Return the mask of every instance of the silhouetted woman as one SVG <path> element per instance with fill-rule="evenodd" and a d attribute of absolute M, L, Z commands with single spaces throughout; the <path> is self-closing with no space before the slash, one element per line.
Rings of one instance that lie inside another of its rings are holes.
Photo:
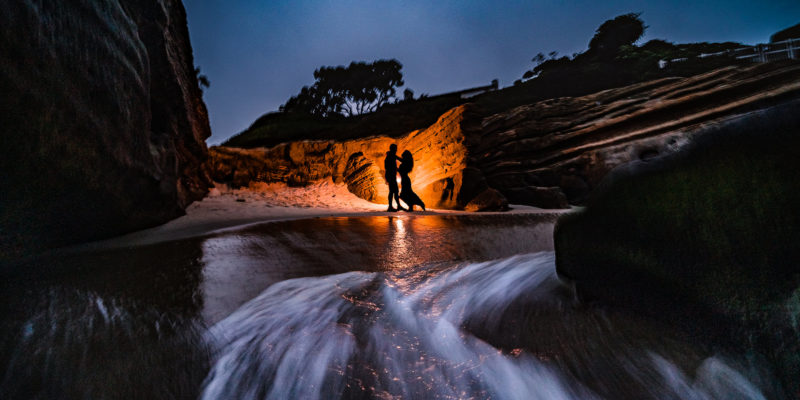
<path fill-rule="evenodd" d="M 414 205 L 419 205 L 423 210 L 426 210 L 425 206 L 421 199 L 418 196 L 411 188 L 411 182 L 408 174 L 412 171 L 414 162 L 411 152 L 407 150 L 402 153 L 401 159 L 401 163 L 398 169 L 401 179 L 400 198 L 406 203 L 409 211 L 413 211 Z"/>

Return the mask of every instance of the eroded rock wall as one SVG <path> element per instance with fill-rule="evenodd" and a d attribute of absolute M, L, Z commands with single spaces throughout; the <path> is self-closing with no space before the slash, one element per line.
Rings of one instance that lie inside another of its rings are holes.
<path fill-rule="evenodd" d="M 178 0 L 79 0 L 66 2 L 29 0 L 5 4 L 0 11 L 0 75 L 2 144 L 0 151 L 0 258 L 27 254 L 44 248 L 101 238 L 159 224 L 182 214 L 184 207 L 205 194 L 211 181 L 202 168 L 207 154 L 205 140 L 210 134 L 206 109 L 197 83 L 183 5 Z"/>
<path fill-rule="evenodd" d="M 466 130 L 470 162 L 482 171 L 493 187 L 505 195 L 511 203 L 536 205 L 548 208 L 582 203 L 610 170 L 619 165 L 675 151 L 688 143 L 695 134 L 730 117 L 800 97 L 800 63 L 779 63 L 757 64 L 746 67 L 730 67 L 687 78 L 668 78 L 600 92 L 582 97 L 553 99 L 518 107 L 505 112 L 484 117 L 478 126 Z"/>
<path fill-rule="evenodd" d="M 410 150 L 416 163 L 410 175 L 414 190 L 429 207 L 446 208 L 463 208 L 472 210 L 503 209 L 507 204 L 501 195 L 489 187 L 479 170 L 469 166 L 462 125 L 471 112 L 468 106 L 460 106 L 449 111 L 440 117 L 438 121 L 427 129 L 414 131 L 400 138 L 377 137 L 339 142 L 331 141 L 305 141 L 285 143 L 271 148 L 241 149 L 222 147 L 212 147 L 210 153 L 210 169 L 215 180 L 237 186 L 247 186 L 251 181 L 282 182 L 292 185 L 304 185 L 330 176 L 334 182 L 346 183 L 351 192 L 366 200 L 387 204 L 388 188 L 384 179 L 384 156 L 392 143 L 398 144 L 399 154 L 406 150 Z"/>

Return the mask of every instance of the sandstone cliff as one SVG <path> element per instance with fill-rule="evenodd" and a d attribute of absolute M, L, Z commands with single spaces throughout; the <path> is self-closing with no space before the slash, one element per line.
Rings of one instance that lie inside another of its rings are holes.
<path fill-rule="evenodd" d="M 589 193 L 612 168 L 631 161 L 645 159 L 676 150 L 690 141 L 695 132 L 735 115 L 762 108 L 800 96 L 800 63 L 781 63 L 725 68 L 688 78 L 668 78 L 605 91 L 583 97 L 553 99 L 515 108 L 506 112 L 482 118 L 479 128 L 468 131 L 469 154 L 473 164 L 483 172 L 492 187 L 504 194 L 511 203 L 555 207 L 583 203 Z"/>
<path fill-rule="evenodd" d="M 214 179 L 238 186 L 247 186 L 251 181 L 282 182 L 292 185 L 304 185 L 317 180 L 330 177 L 336 182 L 345 182 L 350 191 L 364 199 L 386 204 L 388 195 L 388 188 L 384 179 L 383 161 L 391 143 L 396 143 L 401 151 L 410 150 L 416 163 L 410 175 L 414 189 L 428 207 L 449 208 L 465 208 L 470 210 L 499 209 L 507 206 L 504 197 L 489 187 L 478 170 L 468 165 L 462 123 L 471 114 L 466 106 L 459 106 L 445 113 L 437 122 L 427 129 L 414 131 L 400 138 L 376 137 L 339 142 L 331 141 L 305 141 L 285 143 L 271 148 L 241 149 L 222 147 L 211 147 L 209 162 Z"/>
<path fill-rule="evenodd" d="M 385 203 L 387 188 L 383 181 L 382 158 L 390 143 L 396 142 L 401 150 L 410 149 L 418 162 L 411 179 L 426 203 L 434 207 L 480 210 L 505 207 L 506 201 L 548 208 L 559 208 L 582 203 L 605 175 L 617 165 L 674 151 L 689 143 L 693 135 L 706 126 L 717 124 L 729 117 L 800 97 L 800 63 L 773 63 L 724 68 L 689 78 L 668 78 L 600 92 L 588 96 L 558 98 L 518 107 L 498 114 L 486 115 L 472 105 L 459 106 L 445 114 L 432 127 L 397 138 L 377 137 L 344 141 L 302 141 L 249 150 L 220 147 L 211 149 L 211 167 L 214 179 L 244 187 L 254 180 L 302 185 L 330 175 L 336 182 L 346 182 L 352 192 L 367 200 Z"/>
<path fill-rule="evenodd" d="M 0 73 L 2 145 L 0 149 L 0 257 L 21 255 L 37 249 L 100 238 L 162 223 L 181 214 L 185 206 L 206 194 L 210 181 L 202 169 L 207 153 L 205 140 L 210 134 L 207 114 L 195 74 L 184 9 L 179 0 L 151 0 L 143 1 L 82 0 L 69 2 L 29 1 L 6 4 L 0 12 L 0 46 L 2 53 Z"/>

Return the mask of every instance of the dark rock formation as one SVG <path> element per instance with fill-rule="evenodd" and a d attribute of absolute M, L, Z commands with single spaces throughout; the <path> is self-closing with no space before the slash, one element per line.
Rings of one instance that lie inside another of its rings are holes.
<path fill-rule="evenodd" d="M 800 260 L 800 174 L 800 100 L 758 111 L 708 127 L 680 152 L 630 164 L 613 171 L 596 192 L 583 212 L 563 217 L 556 226 L 555 240 L 558 274 L 574 281 L 581 295 L 679 324 L 705 337 L 723 338 L 769 360 L 790 394 L 800 393 Z"/>
<path fill-rule="evenodd" d="M 668 78 L 600 92 L 582 97 L 553 99 L 515 108 L 505 112 L 485 117 L 465 131 L 470 163 L 480 169 L 493 187 L 505 195 L 511 203 L 529 204 L 547 208 L 563 206 L 561 191 L 570 204 L 582 204 L 588 195 L 612 168 L 628 162 L 652 157 L 679 149 L 693 134 L 730 116 L 759 109 L 793 98 L 800 98 L 800 63 L 763 63 L 747 67 L 729 67 L 688 78 Z"/>
<path fill-rule="evenodd" d="M 206 109 L 197 83 L 183 5 L 177 0 L 120 1 L 81 0 L 69 2 L 30 1 L 5 4 L 0 11 L 0 74 L 2 145 L 0 149 L 0 258 L 22 255 L 38 249 L 101 238 L 159 224 L 180 215 L 189 203 L 205 195 L 210 182 L 202 167 L 207 155 L 205 140 L 210 134 Z"/>

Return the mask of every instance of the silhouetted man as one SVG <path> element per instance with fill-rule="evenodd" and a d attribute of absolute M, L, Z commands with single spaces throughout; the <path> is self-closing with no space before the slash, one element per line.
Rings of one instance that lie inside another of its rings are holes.
<path fill-rule="evenodd" d="M 389 187 L 388 203 L 389 207 L 387 211 L 395 211 L 399 209 L 403 209 L 400 204 L 399 197 L 399 192 L 397 182 L 397 161 L 401 159 L 396 155 L 397 149 L 396 144 L 391 144 L 390 149 L 387 153 L 384 161 L 385 171 L 385 178 Z M 397 205 L 397 209 L 392 207 L 392 201 L 393 197 Z"/>

